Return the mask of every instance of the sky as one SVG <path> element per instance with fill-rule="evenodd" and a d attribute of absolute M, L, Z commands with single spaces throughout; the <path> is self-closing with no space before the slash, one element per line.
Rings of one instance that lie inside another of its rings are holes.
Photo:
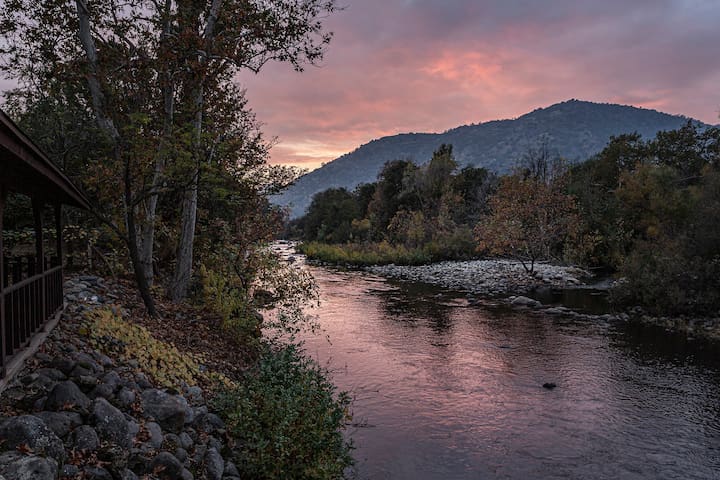
<path fill-rule="evenodd" d="M 298 73 L 285 64 L 269 64 L 258 74 L 244 73 L 238 77 L 266 134 L 279 140 L 271 152 L 271 162 L 313 169 L 378 137 L 407 132 L 440 132 L 460 125 L 519 116 L 532 110 L 573 98 L 584 100 L 635 105 L 688 116 L 716 125 L 720 108 L 720 0 L 339 0 L 345 9 L 328 17 L 326 27 L 335 34 L 321 63 Z"/>

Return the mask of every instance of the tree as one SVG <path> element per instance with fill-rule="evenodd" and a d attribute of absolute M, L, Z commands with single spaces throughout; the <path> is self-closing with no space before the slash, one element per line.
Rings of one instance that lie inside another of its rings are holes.
<path fill-rule="evenodd" d="M 479 251 L 497 255 L 508 255 L 521 261 L 526 271 L 532 274 L 536 260 L 550 258 L 558 251 L 577 223 L 577 213 L 573 198 L 564 193 L 560 181 L 549 185 L 542 181 L 515 174 L 502 179 L 498 191 L 489 200 L 491 213 L 481 219 L 475 229 Z"/>
<path fill-rule="evenodd" d="M 304 63 L 319 61 L 331 35 L 322 32 L 324 14 L 335 10 L 334 0 L 221 1 L 203 2 L 192 1 L 112 0 L 83 1 L 55 0 L 37 3 L 24 0 L 5 2 L 0 13 L 2 20 L 4 71 L 26 84 L 25 92 L 38 91 L 45 97 L 54 78 L 73 87 L 72 101 L 92 114 L 107 146 L 106 153 L 95 160 L 97 192 L 105 185 L 110 195 L 100 198 L 102 218 L 126 243 L 138 286 L 149 313 L 156 312 L 149 288 L 154 276 L 152 267 L 156 213 L 161 195 L 182 191 L 182 210 L 175 272 L 170 290 L 173 299 L 184 296 L 192 267 L 198 192 L 202 165 L 219 165 L 212 159 L 228 135 L 223 131 L 210 129 L 209 113 L 215 103 L 227 105 L 238 98 L 238 90 L 231 87 L 234 75 L 241 67 L 257 71 L 270 60 L 288 61 L 300 70 Z M 118 185 L 123 193 L 121 200 L 117 196 Z"/>

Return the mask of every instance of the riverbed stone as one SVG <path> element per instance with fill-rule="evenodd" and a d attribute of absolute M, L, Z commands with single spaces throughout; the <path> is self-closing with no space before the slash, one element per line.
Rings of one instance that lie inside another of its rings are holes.
<path fill-rule="evenodd" d="M 542 306 L 542 303 L 536 300 L 523 296 L 517 296 L 511 300 L 511 304 L 515 306 L 521 306 L 525 307 L 536 308 Z"/>

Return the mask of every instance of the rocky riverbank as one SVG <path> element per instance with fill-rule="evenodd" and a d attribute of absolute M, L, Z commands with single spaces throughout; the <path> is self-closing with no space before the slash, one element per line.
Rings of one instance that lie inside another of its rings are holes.
<path fill-rule="evenodd" d="M 550 315 L 572 317 L 588 320 L 613 321 L 632 321 L 686 334 L 690 337 L 694 337 L 720 341 L 720 318 L 669 317 L 659 317 L 648 315 L 638 307 L 632 308 L 625 312 L 608 313 L 597 315 L 580 312 L 564 306 L 546 305 L 527 296 L 534 290 L 545 286 L 559 289 L 588 287 L 593 278 L 589 272 L 576 267 L 568 267 L 544 263 L 536 264 L 534 274 L 528 274 L 521 263 L 508 260 L 478 260 L 461 262 L 445 262 L 420 266 L 405 266 L 389 265 L 368 267 L 367 271 L 379 275 L 403 280 L 433 284 L 454 290 L 467 292 L 474 295 L 496 297 L 513 308 L 535 311 Z M 593 284 L 593 288 L 609 289 L 613 282 L 606 282 L 602 285 Z"/>
<path fill-rule="evenodd" d="M 75 479 L 93 480 L 178 479 L 239 480 L 240 476 L 230 457 L 231 439 L 227 434 L 223 420 L 208 407 L 206 393 L 201 387 L 185 385 L 177 390 L 160 386 L 135 360 L 109 356 L 95 348 L 85 331 L 88 313 L 98 309 L 113 309 L 118 315 L 123 313 L 115 303 L 118 297 L 99 277 L 86 276 L 73 279 L 65 284 L 68 305 L 59 324 L 34 356 L 0 396 L 0 480 L 36 480 Z M 123 342 L 108 337 L 107 342 Z"/>
<path fill-rule="evenodd" d="M 474 294 L 498 296 L 514 294 L 521 295 L 541 286 L 564 287 L 575 287 L 583 285 L 592 275 L 588 272 L 576 267 L 568 267 L 542 263 L 535 265 L 535 272 L 529 275 L 520 262 L 505 260 L 477 260 L 471 261 L 443 262 L 419 266 L 409 266 L 387 265 L 369 267 L 367 270 L 375 274 L 399 279 L 433 284 L 456 290 L 466 291 Z"/>

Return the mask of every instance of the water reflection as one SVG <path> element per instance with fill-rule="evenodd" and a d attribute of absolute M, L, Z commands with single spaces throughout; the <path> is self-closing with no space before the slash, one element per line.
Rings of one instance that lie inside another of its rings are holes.
<path fill-rule="evenodd" d="M 356 394 L 355 421 L 369 425 L 355 430 L 360 478 L 429 479 L 498 478 L 507 479 L 546 478 L 717 478 L 720 470 L 720 370 L 717 352 L 701 344 L 685 343 L 650 330 L 619 324 L 601 323 L 510 312 L 489 302 L 474 306 L 463 297 L 421 285 L 390 281 L 357 273 L 313 269 L 320 284 L 323 304 L 317 314 L 332 343 L 309 337 L 308 350 L 335 370 L 335 382 Z M 548 380 L 559 386 L 551 392 L 541 387 Z"/>

